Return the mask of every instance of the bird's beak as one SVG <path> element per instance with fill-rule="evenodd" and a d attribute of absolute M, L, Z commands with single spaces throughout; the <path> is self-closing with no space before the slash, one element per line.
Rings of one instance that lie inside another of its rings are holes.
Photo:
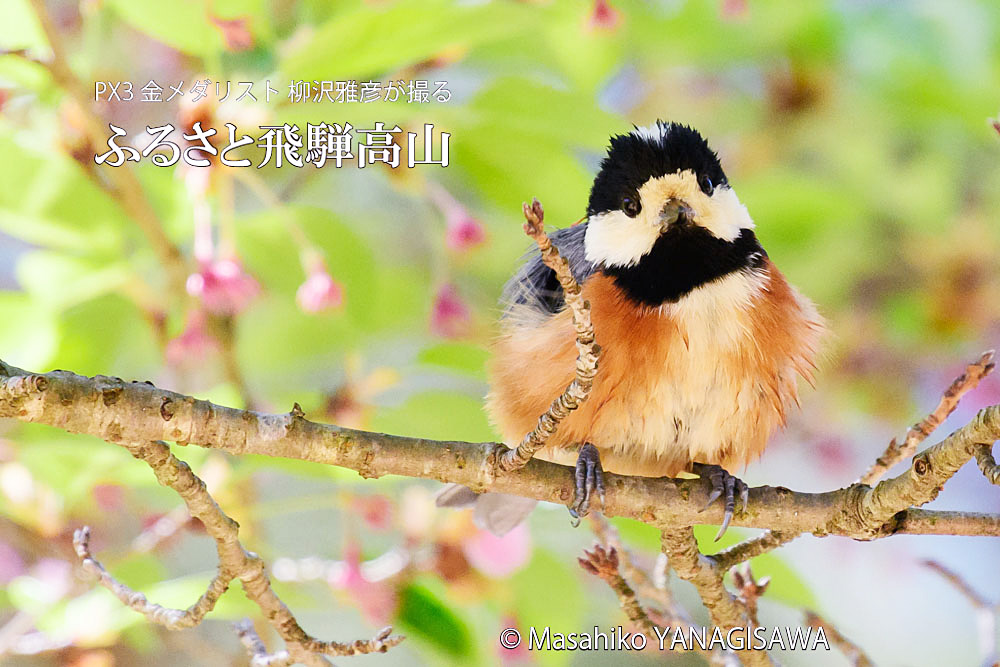
<path fill-rule="evenodd" d="M 667 231 L 671 226 L 678 225 L 686 225 L 692 222 L 695 216 L 694 210 L 683 201 L 678 199 L 669 199 L 662 208 L 659 217 L 661 232 Z"/>

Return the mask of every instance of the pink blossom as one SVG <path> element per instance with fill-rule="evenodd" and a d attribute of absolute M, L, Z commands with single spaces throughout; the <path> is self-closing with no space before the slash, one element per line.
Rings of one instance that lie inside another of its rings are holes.
<path fill-rule="evenodd" d="M 721 14 L 724 19 L 740 19 L 746 16 L 748 9 L 748 0 L 722 0 Z"/>
<path fill-rule="evenodd" d="M 173 366 L 193 362 L 197 363 L 203 361 L 217 349 L 217 341 L 207 332 L 204 312 L 197 309 L 191 311 L 187 318 L 184 331 L 178 336 L 170 340 L 166 346 L 166 357 L 168 364 Z"/>
<path fill-rule="evenodd" d="M 485 232 L 482 223 L 467 214 L 460 217 L 451 217 L 447 218 L 446 242 L 448 247 L 456 251 L 463 251 L 485 242 Z"/>
<path fill-rule="evenodd" d="M 469 308 L 461 298 L 454 286 L 450 284 L 444 284 L 439 290 L 435 298 L 433 305 L 430 326 L 432 332 L 437 335 L 448 338 L 458 338 L 468 333 L 471 325 L 471 313 Z"/>
<path fill-rule="evenodd" d="M 359 607 L 368 621 L 375 625 L 384 625 L 396 610 L 397 598 L 395 590 L 385 582 L 372 582 L 365 577 L 361 570 L 360 545 L 353 541 L 345 548 L 345 569 L 329 582 L 332 586 L 346 591 Z"/>
<path fill-rule="evenodd" d="M 484 227 L 481 222 L 471 215 L 469 211 L 444 188 L 433 183 L 428 186 L 428 192 L 431 199 L 445 217 L 446 227 L 446 242 L 449 248 L 458 252 L 467 250 L 484 242 L 486 236 Z"/>
<path fill-rule="evenodd" d="M 200 298 L 207 309 L 213 313 L 225 315 L 234 315 L 242 311 L 259 292 L 259 285 L 253 277 L 246 273 L 238 260 L 232 259 L 220 259 L 213 261 L 203 261 L 199 272 L 189 276 L 187 282 L 187 291 L 192 295 Z"/>
<path fill-rule="evenodd" d="M 93 487 L 92 493 L 99 508 L 103 511 L 109 512 L 122 509 L 124 501 L 124 490 L 122 486 L 117 484 L 98 484 Z"/>
<path fill-rule="evenodd" d="M 72 567 L 67 561 L 53 558 L 42 558 L 31 567 L 30 575 L 40 582 L 43 586 L 36 592 L 38 596 L 48 602 L 55 602 L 61 600 L 69 593 L 73 583 L 73 574 Z"/>
<path fill-rule="evenodd" d="M 210 14 L 210 19 L 214 25 L 218 28 L 222 35 L 227 49 L 234 52 L 246 51 L 253 47 L 253 36 L 248 26 L 249 22 L 249 17 L 240 17 L 233 19 L 223 19 Z"/>
<path fill-rule="evenodd" d="M 376 531 L 386 531 L 392 526 L 393 508 L 391 501 L 385 495 L 371 495 L 369 496 L 361 496 L 354 498 L 352 504 L 353 508 L 370 528 Z"/>
<path fill-rule="evenodd" d="M 593 30 L 601 29 L 606 30 L 613 30 L 617 28 L 621 21 L 621 14 L 618 10 L 611 6 L 607 0 L 595 0 L 589 19 L 589 27 Z"/>
<path fill-rule="evenodd" d="M 24 573 L 25 569 L 25 563 L 19 552 L 12 546 L 6 542 L 0 541 L 0 584 L 6 584 L 16 577 Z"/>
<path fill-rule="evenodd" d="M 331 277 L 324 266 L 320 265 L 316 268 L 311 270 L 306 280 L 299 286 L 296 296 L 297 303 L 302 310 L 308 313 L 317 313 L 325 310 L 338 308 L 343 304 L 344 296 L 344 291 L 341 285 Z"/>
<path fill-rule="evenodd" d="M 511 662 L 530 662 L 531 658 L 526 641 L 522 641 L 514 648 L 507 648 L 498 641 L 498 655 L 501 661 L 505 664 Z M 500 630 L 498 630 L 497 635 L 507 628 L 512 628 L 517 629 L 519 626 L 517 619 L 513 616 L 507 615 L 502 618 Z"/>
<path fill-rule="evenodd" d="M 530 559 L 532 550 L 530 533 L 527 523 L 523 522 L 503 536 L 498 537 L 487 531 L 476 528 L 476 533 L 464 541 L 463 546 L 464 553 L 471 564 L 483 573 L 496 578 L 504 578 L 525 566 Z"/>

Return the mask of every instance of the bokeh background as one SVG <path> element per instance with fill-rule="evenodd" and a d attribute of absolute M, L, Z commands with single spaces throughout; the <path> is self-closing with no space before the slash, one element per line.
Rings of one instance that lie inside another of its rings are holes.
<path fill-rule="evenodd" d="M 137 100 L 146 81 L 185 83 L 185 101 L 76 104 L 42 64 L 54 55 L 29 0 L 5 0 L 0 7 L 0 48 L 18 52 L 0 56 L 0 358 L 19 367 L 138 378 L 229 405 L 284 412 L 297 400 L 312 419 L 408 435 L 479 441 L 496 438 L 483 413 L 484 366 L 501 286 L 528 245 L 520 230 L 520 202 L 541 197 L 552 225 L 564 227 L 583 216 L 590 180 L 610 134 L 660 118 L 691 123 L 710 138 L 774 262 L 820 307 L 833 329 L 815 391 L 805 391 L 802 410 L 743 479 L 809 491 L 836 489 L 855 480 L 890 440 L 929 409 L 963 366 L 1000 341 L 1000 137 L 989 122 L 1000 104 L 1000 5 L 989 1 L 733 0 L 570 2 L 325 2 L 310 0 L 47 1 L 58 46 L 92 100 L 94 81 L 131 81 Z M 435 483 L 397 478 L 364 481 L 350 471 L 277 459 L 239 458 L 192 447 L 178 450 L 242 526 L 245 543 L 271 563 L 277 589 L 309 632 L 348 641 L 391 622 L 410 639 L 387 655 L 348 659 L 373 664 L 603 663 L 609 656 L 562 653 L 501 655 L 496 638 L 503 627 L 549 626 L 565 632 L 626 622 L 611 591 L 576 565 L 576 556 L 594 540 L 586 526 L 573 530 L 564 507 L 540 507 L 529 524 L 500 541 L 476 531 L 466 513 L 434 510 Z M 113 573 L 161 604 L 188 606 L 215 571 L 214 547 L 171 491 L 158 487 L 149 469 L 113 445 L 44 427 L 0 422 L 0 661 L 13 665 L 214 665 L 246 663 L 229 622 L 256 612 L 235 586 L 201 628 L 176 634 L 154 627 L 79 576 L 70 542 L 74 527 L 92 525 L 95 551 Z M 819 610 L 882 665 L 979 664 L 997 645 L 996 629 L 982 630 L 972 605 L 921 561 L 932 558 L 955 570 L 988 600 L 1000 601 L 996 539 L 897 536 L 874 543 L 808 536 L 754 561 L 755 574 L 773 577 L 760 611 L 764 625 L 799 625 L 805 608 Z M 87 113 L 128 129 L 127 144 L 147 125 L 223 127 L 228 121 L 255 137 L 257 125 L 332 122 L 419 130 L 426 121 L 451 134 L 451 166 L 251 169 L 127 166 L 192 276 L 180 290 L 94 156 L 108 149 L 87 138 Z M 294 103 L 288 99 L 292 80 L 445 80 L 452 97 L 446 102 Z M 1000 492 L 967 466 L 932 507 L 1000 512 Z M 944 434 L 1000 398 L 1000 380 L 988 377 L 941 430 Z M 615 521 L 628 543 L 651 561 L 659 547 L 655 532 L 635 522 Z M 259 101 L 214 100 L 216 82 L 253 81 Z M 845 664 L 837 650 L 777 656 L 787 665 Z M 709 623 L 691 588 L 673 584 L 696 618 Z M 189 102 L 194 79 L 213 81 L 207 100 Z M 265 80 L 279 92 L 264 103 Z M 729 543 L 752 531 L 730 529 Z M 613 659 L 662 660 L 653 654 Z"/>

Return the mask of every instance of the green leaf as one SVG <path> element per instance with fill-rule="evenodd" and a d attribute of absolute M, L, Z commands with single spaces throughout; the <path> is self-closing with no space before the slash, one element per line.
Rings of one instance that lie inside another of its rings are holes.
<path fill-rule="evenodd" d="M 117 289 L 132 279 L 132 273 L 123 262 L 109 262 L 73 256 L 53 251 L 39 250 L 24 254 L 19 258 L 16 273 L 19 282 L 39 304 L 57 311 Z"/>
<path fill-rule="evenodd" d="M 411 584 L 399 591 L 399 605 L 396 615 L 396 624 L 408 634 L 429 643 L 442 652 L 454 658 L 467 658 L 473 654 L 471 635 L 468 627 L 449 607 L 442 599 L 443 587 L 439 581 L 423 578 Z"/>
<path fill-rule="evenodd" d="M 162 365 L 162 351 L 158 346 L 153 333 L 141 310 L 131 301 L 117 294 L 111 293 L 69 307 L 62 313 L 59 325 L 60 334 L 58 351 L 55 360 L 59 367 L 72 369 L 76 372 L 86 374 L 100 373 L 119 376 L 129 380 L 136 379 L 143 380 L 155 377 Z"/>
<path fill-rule="evenodd" d="M 5 0 L 0 9 L 0 50 L 32 49 L 41 55 L 48 56 L 49 48 L 48 43 L 41 26 L 28 0 Z"/>
<path fill-rule="evenodd" d="M 0 190 L 0 230 L 16 238 L 41 246 L 71 250 L 77 253 L 99 254 L 119 249 L 125 215 L 115 202 L 86 178 L 78 165 L 60 154 L 41 155 L 24 147 L 9 136 L 0 135 L 0 180 L 4 185 Z"/>
<path fill-rule="evenodd" d="M 458 4 L 441 0 L 426 2 L 406 0 L 389 4 L 363 4 L 355 9 L 336 15 L 317 29 L 312 38 L 294 51 L 281 66 L 282 80 L 334 80 L 346 78 L 363 79 L 380 75 L 388 70 L 427 60 L 439 53 L 462 51 L 474 45 L 502 38 L 511 32 L 527 28 L 532 16 L 532 9 L 505 3 L 478 3 Z"/>
<path fill-rule="evenodd" d="M 128 0 L 108 0 L 108 4 L 126 21 L 139 30 L 178 50 L 195 55 L 208 56 L 218 53 L 225 45 L 221 32 L 209 20 L 210 6 L 203 0 L 174 0 L 168 3 L 154 2 L 135 2 Z M 139 98 L 140 94 L 134 90 L 134 94 Z"/>
<path fill-rule="evenodd" d="M 482 347 L 465 343 L 449 342 L 435 345 L 425 348 L 418 354 L 418 361 L 421 363 L 443 368 L 478 378 L 485 379 L 485 365 L 490 353 Z"/>
<path fill-rule="evenodd" d="M 56 349 L 57 343 L 57 330 L 55 317 L 52 311 L 37 304 L 27 294 L 0 290 L 0 359 L 19 367 L 34 370 L 47 367 Z"/>
<path fill-rule="evenodd" d="M 473 442 L 487 442 L 493 440 L 494 436 L 486 417 L 481 399 L 453 392 L 441 391 L 428 391 L 411 397 L 402 406 L 380 410 L 373 419 L 372 429 L 388 433 L 404 434 L 414 437 L 444 440 L 461 440 Z"/>
<path fill-rule="evenodd" d="M 580 631 L 586 602 L 575 559 L 537 548 L 529 565 L 510 577 L 509 584 L 513 592 L 522 641 L 527 641 L 527 632 L 530 627 L 538 629 L 549 627 L 555 632 L 567 633 Z M 571 656 L 567 652 L 553 651 L 538 651 L 535 656 L 543 665 L 565 665 Z"/>

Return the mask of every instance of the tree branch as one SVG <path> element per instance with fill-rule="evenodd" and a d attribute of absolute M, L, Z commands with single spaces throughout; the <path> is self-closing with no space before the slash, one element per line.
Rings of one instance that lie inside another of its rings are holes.
<path fill-rule="evenodd" d="M 228 589 L 231 578 L 221 573 L 216 575 L 198 601 L 186 610 L 168 608 L 149 602 L 143 594 L 133 590 L 110 575 L 100 562 L 93 557 L 89 548 L 90 528 L 85 526 L 74 532 L 73 545 L 84 570 L 97 577 L 100 584 L 112 592 L 122 603 L 146 617 L 149 621 L 172 630 L 186 629 L 197 626 L 208 612 L 212 610 L 220 597 Z"/>
<path fill-rule="evenodd" d="M 992 453 L 992 445 L 983 444 L 975 445 L 975 455 L 979 469 L 989 482 L 995 485 L 1000 485 L 1000 469 Z"/>
<path fill-rule="evenodd" d="M 901 446 L 894 438 L 887 448 L 866 473 L 859 479 L 859 483 L 871 485 L 877 481 L 897 463 L 914 454 L 919 444 L 924 440 L 956 409 L 962 397 L 969 391 L 975 388 L 983 378 L 995 368 L 993 349 L 981 354 L 979 360 L 967 366 L 965 372 L 953 381 L 943 395 L 934 411 L 909 429 Z"/>
<path fill-rule="evenodd" d="M 785 544 L 798 537 L 800 533 L 773 531 L 768 530 L 761 534 L 744 541 L 715 554 L 710 557 L 717 568 L 724 572 L 737 565 Z"/>
<path fill-rule="evenodd" d="M 505 448 L 499 444 L 438 441 L 374 433 L 312 422 L 297 414 L 270 414 L 230 408 L 157 388 L 145 382 L 128 382 L 107 376 L 85 377 L 64 370 L 35 375 L 0 362 L 0 416 L 52 425 L 73 433 L 87 433 L 112 442 L 125 443 L 165 440 L 223 450 L 236 455 L 254 454 L 303 460 L 353 469 L 368 477 L 392 474 L 464 484 L 476 491 L 497 491 L 566 505 L 573 496 L 573 468 L 535 459 L 515 474 L 498 474 L 497 457 Z M 973 455 L 974 444 L 992 441 L 1000 435 L 1000 405 L 984 408 L 972 422 L 918 456 L 910 470 L 873 488 L 858 484 L 825 493 L 795 492 L 782 487 L 761 486 L 751 490 L 749 509 L 734 518 L 734 525 L 773 529 L 786 533 L 808 533 L 870 539 L 898 533 L 921 534 L 1000 535 L 1000 515 L 912 509 L 936 497 L 940 485 Z M 722 508 L 716 505 L 700 513 L 710 491 L 707 480 L 635 477 L 606 474 L 606 515 L 631 517 L 659 528 L 722 522 Z"/>
<path fill-rule="evenodd" d="M 544 212 L 540 202 L 535 198 L 530 206 L 524 203 L 523 212 L 526 220 L 523 229 L 538 245 L 543 262 L 554 271 L 562 288 L 566 303 L 573 317 L 578 354 L 575 379 L 539 418 L 535 428 L 524 436 L 521 442 L 515 449 L 506 451 L 499 457 L 498 466 L 501 471 L 513 471 L 524 467 L 555 431 L 560 422 L 588 398 L 596 375 L 600 348 L 595 342 L 595 336 L 590 314 L 590 304 L 583 299 L 581 289 L 574 276 L 566 259 L 562 257 L 544 230 Z"/>
<path fill-rule="evenodd" d="M 692 528 L 687 526 L 670 529 L 664 529 L 661 533 L 661 542 L 663 551 L 668 557 L 670 564 L 680 577 L 694 585 L 711 618 L 713 625 L 725 631 L 734 628 L 754 625 L 753 619 L 746 605 L 730 593 L 724 586 L 722 575 L 711 559 L 700 553 Z M 749 665 L 768 665 L 772 663 L 764 651 L 748 649 L 740 654 L 741 661 Z"/>
<path fill-rule="evenodd" d="M 578 562 L 584 570 L 600 578 L 608 584 L 615 593 L 619 600 L 622 609 L 628 617 L 650 641 L 658 641 L 658 636 L 653 623 L 642 606 L 635 592 L 619 571 L 619 561 L 618 554 L 613 546 L 606 549 L 599 545 L 595 545 L 591 551 L 584 551 L 584 556 L 578 558 Z"/>
<path fill-rule="evenodd" d="M 822 628 L 832 643 L 837 646 L 854 667 L 872 667 L 873 664 L 863 650 L 839 632 L 829 621 L 812 611 L 806 611 L 806 621 L 811 627 Z"/>
<path fill-rule="evenodd" d="M 134 172 L 127 167 L 108 169 L 110 185 L 98 178 L 92 169 L 87 172 L 97 186 L 109 192 L 123 207 L 141 229 L 167 273 L 171 293 L 178 301 L 186 297 L 185 282 L 189 273 L 187 263 L 179 249 L 168 237 L 158 216 Z M 91 146 L 101 146 L 108 136 L 107 129 L 93 109 L 91 100 L 81 81 L 72 70 L 61 39 L 48 12 L 45 0 L 31 0 L 32 6 L 54 55 L 51 61 L 42 63 L 49 71 L 56 83 L 62 87 L 80 110 Z"/>
<path fill-rule="evenodd" d="M 306 634 L 289 609 L 274 592 L 262 559 L 244 548 L 239 539 L 237 523 L 224 513 L 209 493 L 203 481 L 193 473 L 186 463 L 177 459 L 164 442 L 156 441 L 143 444 L 124 444 L 134 456 L 146 462 L 153 470 L 159 483 L 176 491 L 184 501 L 191 515 L 201 521 L 209 535 L 215 540 L 219 559 L 218 572 L 203 595 L 187 610 L 170 609 L 148 602 L 146 598 L 113 578 L 91 554 L 89 548 L 90 531 L 86 526 L 74 534 L 74 545 L 85 569 L 98 576 L 100 582 L 129 607 L 143 614 L 149 620 L 173 630 L 194 627 L 212 610 L 233 579 L 239 578 L 247 597 L 257 604 L 265 616 L 285 642 L 290 658 L 308 665 L 320 666 L 329 664 L 324 655 L 344 656 L 384 651 L 402 641 L 402 637 L 390 637 L 391 628 L 386 628 L 371 640 L 346 643 L 320 641 Z"/>

